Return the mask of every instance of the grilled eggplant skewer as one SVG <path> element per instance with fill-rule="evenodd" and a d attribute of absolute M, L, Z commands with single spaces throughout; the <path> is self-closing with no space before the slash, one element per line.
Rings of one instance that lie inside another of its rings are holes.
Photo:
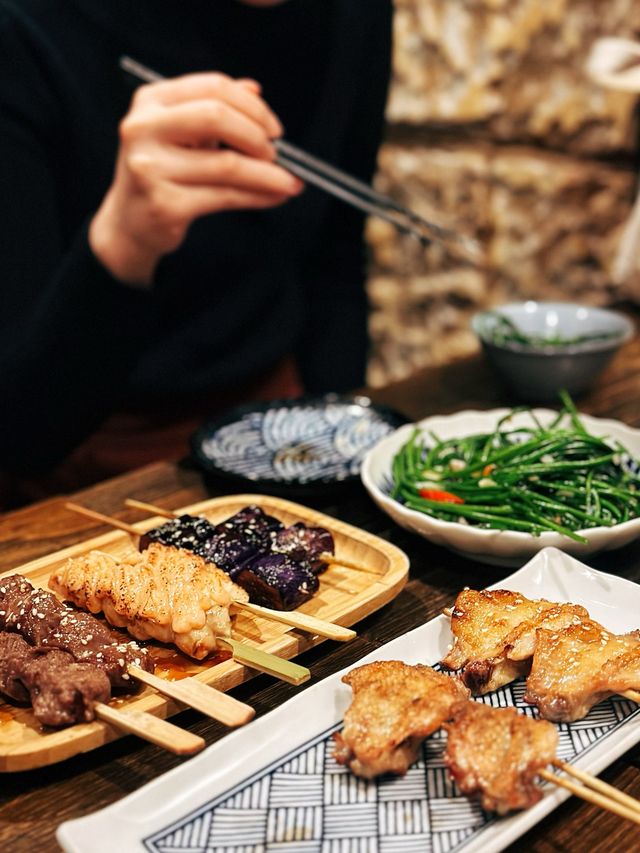
<path fill-rule="evenodd" d="M 373 574 L 381 574 L 378 570 L 336 556 L 334 539 L 330 531 L 323 527 L 309 526 L 302 522 L 293 523 L 287 527 L 271 516 L 267 516 L 270 521 L 272 536 L 271 548 L 276 552 L 288 554 L 297 560 L 308 562 L 314 574 L 320 574 L 330 566 L 335 566 Z M 207 519 L 186 514 L 180 515 L 153 504 L 133 499 L 126 499 L 125 504 L 130 507 L 144 510 L 171 520 L 179 519 L 187 526 L 191 524 L 197 527 L 199 522 L 206 522 L 199 530 L 198 541 L 203 541 L 216 535 L 214 526 Z M 250 507 L 243 510 L 217 527 L 224 526 L 235 519 L 237 526 L 241 528 L 247 509 L 255 509 Z M 190 547 L 186 542 L 180 547 Z M 186 532 L 187 540 L 190 535 Z"/>
<path fill-rule="evenodd" d="M 189 515 L 175 516 L 165 523 L 145 533 L 140 537 L 139 547 L 142 551 L 152 542 L 189 550 L 228 574 L 235 582 L 248 592 L 254 603 L 277 610 L 291 611 L 312 597 L 319 587 L 318 574 L 327 567 L 317 557 L 327 547 L 333 548 L 333 539 L 327 530 L 319 528 L 285 528 L 278 519 L 265 513 L 260 507 L 251 504 L 229 518 L 215 525 L 206 519 Z"/>

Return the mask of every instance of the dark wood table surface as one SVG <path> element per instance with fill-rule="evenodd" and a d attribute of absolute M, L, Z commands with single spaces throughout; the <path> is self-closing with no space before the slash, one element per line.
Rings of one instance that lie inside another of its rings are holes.
<path fill-rule="evenodd" d="M 128 737 L 53 766 L 21 773 L 3 774 L 0 780 L 0 851 L 58 851 L 54 833 L 59 823 L 94 811 L 127 795 L 185 760 L 132 737 Z M 402 548 L 411 559 L 409 584 L 393 602 L 357 625 L 358 636 L 351 644 L 324 643 L 298 658 L 313 671 L 310 685 L 355 662 L 384 643 L 438 615 L 464 585 L 481 587 L 498 581 L 510 571 L 479 564 L 453 554 L 399 528 L 377 509 L 360 484 L 321 498 L 310 496 L 292 498 L 383 537 Z M 474 407 L 484 409 L 515 402 L 498 384 L 479 356 L 437 369 L 431 369 L 395 385 L 369 394 L 376 401 L 394 406 L 412 419 Z M 77 493 L 73 498 L 91 508 L 131 521 L 139 520 L 140 514 L 122 508 L 127 496 L 173 508 L 233 491 L 226 485 L 209 481 L 190 463 L 161 462 Z M 640 848 L 640 828 L 573 797 L 508 849 L 534 851 L 626 851 Z M 107 530 L 64 509 L 65 496 L 61 496 L 0 516 L 0 572 L 11 568 Z M 619 353 L 591 392 L 577 401 L 581 411 L 614 418 L 640 428 L 640 341 L 637 337 Z M 234 690 L 234 695 L 254 706 L 259 717 L 309 686 L 295 688 L 262 675 Z M 618 551 L 590 558 L 593 567 L 640 582 L 640 541 Z M 640 746 L 613 762 L 601 777 L 640 799 Z M 184 711 L 172 720 L 204 737 L 209 745 L 225 735 L 225 728 L 193 711 Z"/>

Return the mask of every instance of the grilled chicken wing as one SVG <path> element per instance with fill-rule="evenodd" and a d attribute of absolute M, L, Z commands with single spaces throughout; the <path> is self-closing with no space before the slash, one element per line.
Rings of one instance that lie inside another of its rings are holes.
<path fill-rule="evenodd" d="M 554 603 L 543 599 L 531 600 L 521 594 L 506 590 L 477 590 L 465 589 L 457 597 L 451 620 L 451 629 L 454 635 L 454 646 L 441 663 L 449 669 L 463 669 L 462 680 L 474 694 L 488 693 L 528 673 L 534 648 L 536 628 L 549 626 L 558 629 L 588 618 L 588 612 L 579 605 Z"/>
<path fill-rule="evenodd" d="M 216 637 L 229 637 L 231 628 L 230 606 L 233 601 L 247 602 L 248 594 L 230 580 L 228 576 L 191 552 L 152 543 L 147 550 L 120 561 L 106 553 L 94 551 L 78 558 L 71 558 L 53 573 L 49 582 L 50 587 L 66 599 L 93 613 L 103 612 L 110 624 L 126 628 L 133 637 L 142 640 L 153 638 L 176 646 L 191 657 L 202 659 L 216 648 Z"/>
<path fill-rule="evenodd" d="M 531 672 L 527 681 L 526 701 L 536 705 L 544 718 L 560 722 L 567 722 L 582 719 L 594 705 L 611 695 L 640 687 L 640 641 L 636 632 L 625 635 L 615 635 L 590 618 L 560 631 L 538 630 Z"/>
<path fill-rule="evenodd" d="M 459 703 L 467 701 L 469 693 L 457 678 L 444 675 L 425 665 L 409 665 L 399 661 L 379 661 L 356 668 L 343 677 L 343 681 L 353 688 L 353 702 L 345 714 L 343 731 L 335 735 L 335 757 L 338 762 L 349 766 L 354 774 L 368 779 L 386 773 L 403 775 L 416 758 L 421 741 L 440 727 L 443 721 L 450 718 L 453 710 Z"/>
<path fill-rule="evenodd" d="M 456 709 L 453 722 L 443 724 L 449 736 L 443 760 L 463 794 L 479 796 L 484 809 L 502 814 L 534 805 L 542 797 L 542 792 L 533 781 L 537 773 L 555 758 L 559 735 L 553 724 L 543 720 L 533 720 L 517 712 L 515 708 L 497 709 L 478 702 L 469 702 Z"/>

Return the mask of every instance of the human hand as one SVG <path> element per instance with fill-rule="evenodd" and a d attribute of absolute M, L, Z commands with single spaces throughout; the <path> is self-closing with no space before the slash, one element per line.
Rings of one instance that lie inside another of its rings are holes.
<path fill-rule="evenodd" d="M 161 258 L 179 247 L 193 221 L 203 215 L 226 210 L 269 208 L 280 204 L 302 191 L 303 183 L 274 163 L 275 151 L 270 140 L 282 134 L 282 125 L 260 96 L 260 86 L 253 80 L 235 80 L 219 73 L 200 73 L 141 86 L 135 94 L 129 111 L 120 125 L 120 144 L 113 181 L 90 225 L 89 242 L 94 253 L 117 279 L 131 284 L 148 285 Z"/>

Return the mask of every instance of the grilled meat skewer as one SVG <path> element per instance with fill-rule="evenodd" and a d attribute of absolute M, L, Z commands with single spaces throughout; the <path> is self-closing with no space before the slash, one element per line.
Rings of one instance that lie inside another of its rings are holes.
<path fill-rule="evenodd" d="M 541 799 L 543 792 L 535 783 L 535 777 L 546 767 L 555 761 L 558 742 L 558 733 L 554 725 L 544 720 L 533 720 L 520 713 L 514 708 L 494 708 L 478 702 L 467 702 L 454 709 L 452 722 L 444 722 L 444 727 L 448 735 L 444 757 L 445 763 L 462 793 L 479 796 L 484 809 L 503 815 L 513 810 L 529 808 Z"/>
<path fill-rule="evenodd" d="M 607 697 L 617 694 L 628 695 L 640 686 L 640 632 L 623 635 L 615 635 L 590 618 L 587 610 L 579 605 L 528 599 L 521 594 L 505 590 L 485 590 L 480 592 L 467 589 L 459 594 L 450 620 L 455 643 L 441 664 L 455 670 L 462 668 L 461 679 L 475 693 L 486 693 L 522 675 L 528 676 L 525 700 L 537 706 L 543 718 L 559 722 L 569 722 L 584 718 L 592 707 Z"/>
<path fill-rule="evenodd" d="M 96 550 L 69 560 L 51 575 L 49 583 L 61 596 L 94 613 L 102 611 L 109 622 L 125 628 L 138 639 L 151 638 L 174 644 L 186 654 L 200 660 L 218 648 L 231 649 L 234 660 L 254 669 L 266 672 L 294 684 L 299 684 L 311 677 L 308 669 L 231 637 L 231 604 L 247 604 L 248 595 L 225 574 L 191 552 L 153 543 L 142 553 L 135 553 L 121 561 L 108 554 Z"/>
<path fill-rule="evenodd" d="M 589 618 L 587 610 L 579 605 L 555 603 L 544 599 L 532 600 L 518 593 L 503 589 L 478 591 L 465 588 L 457 597 L 451 617 L 451 629 L 454 636 L 453 647 L 441 663 L 451 670 L 462 670 L 461 678 L 474 694 L 486 694 L 529 672 L 537 628 L 548 628 L 556 631 Z"/>
<path fill-rule="evenodd" d="M 443 760 L 463 794 L 479 796 L 483 808 L 501 814 L 530 807 L 540 800 L 543 791 L 534 783 L 537 776 L 565 788 L 584 799 L 640 824 L 640 803 L 620 791 L 556 758 L 559 736 L 556 727 L 548 721 L 532 719 L 512 708 L 495 708 L 469 699 L 469 692 L 455 675 L 452 679 L 424 665 L 411 666 L 398 661 L 382 661 L 357 667 L 341 679 L 353 687 L 354 698 L 345 715 L 343 732 L 334 736 L 336 744 L 334 755 L 339 763 L 348 765 L 356 775 L 371 778 L 386 772 L 403 774 L 415 758 L 420 740 L 442 726 L 448 735 Z M 581 785 L 555 775 L 546 768 L 551 764 L 580 781 Z"/>
<path fill-rule="evenodd" d="M 419 664 L 412 666 L 399 661 L 381 661 L 356 667 L 341 679 L 353 688 L 353 702 L 345 714 L 343 731 L 334 736 L 336 746 L 334 755 L 339 764 L 347 764 L 355 775 L 370 778 L 386 773 L 403 775 L 415 759 L 422 740 L 439 728 L 445 720 L 450 718 L 454 708 L 468 699 L 469 692 L 456 677 L 449 677 L 427 666 Z"/>
<path fill-rule="evenodd" d="M 1 631 L 0 636 L 0 692 L 19 704 L 31 704 L 36 719 L 47 726 L 60 727 L 82 722 L 90 722 L 95 719 L 95 702 L 108 702 L 111 694 L 111 686 L 106 672 L 88 663 L 78 663 L 70 653 L 57 649 L 36 649 L 18 634 Z"/>
<path fill-rule="evenodd" d="M 217 647 L 217 637 L 230 638 L 231 620 L 229 609 L 233 601 L 248 601 L 247 593 L 231 581 L 225 573 L 210 566 L 194 554 L 180 549 L 166 547 L 154 542 L 144 552 L 119 561 L 109 554 L 97 551 L 69 560 L 51 575 L 49 585 L 63 597 L 92 613 L 104 612 L 106 619 L 118 627 L 124 627 L 137 639 L 154 639 L 173 644 L 191 657 L 202 659 Z"/>
<path fill-rule="evenodd" d="M 33 646 L 45 648 L 55 648 L 68 652 L 80 663 L 89 663 L 105 672 L 113 687 L 131 690 L 131 679 L 127 670 L 130 665 L 149 672 L 153 672 L 154 664 L 148 651 L 132 641 L 125 640 L 115 632 L 89 614 L 74 609 L 61 602 L 52 592 L 34 587 L 25 577 L 15 574 L 0 579 L 0 630 L 19 633 Z"/>
<path fill-rule="evenodd" d="M 558 722 L 568 722 L 583 719 L 593 706 L 607 697 L 640 687 L 640 637 L 638 632 L 617 636 L 592 619 L 586 619 L 561 631 L 537 630 L 532 667 L 527 682 L 525 700 L 537 706 L 543 717 Z"/>

